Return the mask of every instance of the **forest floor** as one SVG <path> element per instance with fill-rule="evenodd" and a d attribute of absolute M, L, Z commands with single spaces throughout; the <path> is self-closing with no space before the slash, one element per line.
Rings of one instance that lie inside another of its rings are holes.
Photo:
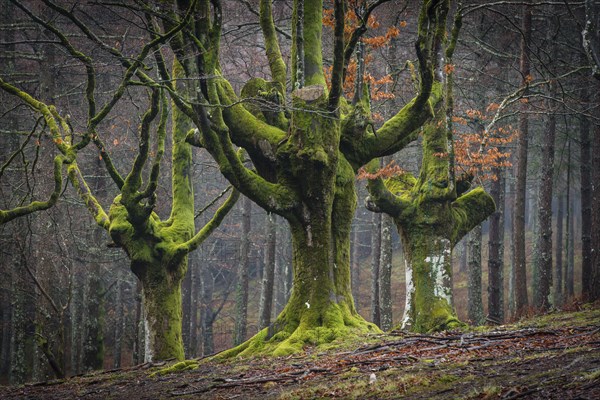
<path fill-rule="evenodd" d="M 371 336 L 327 350 L 308 348 L 300 355 L 278 358 L 257 358 L 219 362 L 202 360 L 189 361 L 179 367 L 198 367 L 197 369 L 166 373 L 170 364 L 145 364 L 125 369 L 98 372 L 61 381 L 54 381 L 14 387 L 0 387 L 0 399 L 160 399 L 183 398 L 238 399 L 304 399 L 327 398 L 386 399 L 390 398 L 437 399 L 600 399 L 600 307 L 583 306 L 579 311 L 551 313 L 510 325 L 480 328 L 463 332 L 448 332 L 431 335 L 420 335 L 397 331 L 388 334 Z"/>

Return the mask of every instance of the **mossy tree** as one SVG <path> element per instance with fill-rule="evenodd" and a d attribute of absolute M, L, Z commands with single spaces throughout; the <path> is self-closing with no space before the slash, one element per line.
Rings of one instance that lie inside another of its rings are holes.
<path fill-rule="evenodd" d="M 375 158 L 394 153 L 416 138 L 418 129 L 432 116 L 432 107 L 439 99 L 441 87 L 434 79 L 432 59 L 434 36 L 443 30 L 448 1 L 423 1 L 419 17 L 416 47 L 419 63 L 420 78 L 418 95 L 374 133 L 369 114 L 368 98 L 349 106 L 341 94 L 347 64 L 361 35 L 365 32 L 368 16 L 382 0 L 364 8 L 363 22 L 347 40 L 344 36 L 346 1 L 334 1 L 334 40 L 331 88 L 327 89 L 322 56 L 323 2 L 319 0 L 294 0 L 292 27 L 291 107 L 286 107 L 286 67 L 280 52 L 273 19 L 270 0 L 260 0 L 260 22 L 272 77 L 271 83 L 256 78 L 249 81 L 242 93 L 250 98 L 241 103 L 226 79 L 220 73 L 219 57 L 222 11 L 220 1 L 201 0 L 197 2 L 166 2 L 162 4 L 162 27 L 165 32 L 184 20 L 191 10 L 193 16 L 187 29 L 168 43 L 182 65 L 188 80 L 197 84 L 194 97 L 179 96 L 173 86 L 169 88 L 176 104 L 196 125 L 198 131 L 187 138 L 190 142 L 209 151 L 218 163 L 223 174 L 235 187 L 261 207 L 286 219 L 290 226 L 293 246 L 294 284 L 288 304 L 273 323 L 248 341 L 223 354 L 227 356 L 261 353 L 281 355 L 299 351 L 307 344 L 319 344 L 360 332 L 376 331 L 377 327 L 367 322 L 356 312 L 350 288 L 350 234 L 352 218 L 356 207 L 355 176 L 360 167 Z M 253 163 L 253 170 L 242 164 L 233 148 L 234 144 L 245 149 Z M 163 82 L 170 82 L 171 76 L 164 62 L 158 62 Z"/>
<path fill-rule="evenodd" d="M 457 179 L 454 170 L 454 157 L 452 133 L 452 58 L 462 18 L 458 14 L 448 43 L 442 34 L 435 37 L 438 54 L 435 67 L 437 79 L 444 82 L 445 90 L 441 106 L 436 109 L 436 116 L 423 128 L 423 160 L 418 178 L 407 172 L 384 179 L 382 173 L 371 175 L 368 184 L 370 195 L 367 200 L 367 208 L 376 212 L 382 212 L 392 216 L 400 234 L 405 256 L 406 286 L 406 302 L 402 328 L 418 332 L 428 332 L 448 329 L 461 326 L 453 306 L 452 297 L 452 272 L 451 255 L 453 247 L 463 236 L 489 216 L 496 209 L 493 200 L 481 187 L 465 192 L 470 185 L 468 176 Z M 369 166 L 374 171 L 377 167 L 375 162 Z"/>
<path fill-rule="evenodd" d="M 136 57 L 125 56 L 117 49 L 106 45 L 72 12 L 49 1 L 44 3 L 69 20 L 90 40 L 117 58 L 125 68 L 122 79 L 108 100 L 100 107 L 96 98 L 96 69 L 93 58 L 76 48 L 65 33 L 37 16 L 20 3 L 14 3 L 34 21 L 55 35 L 58 43 L 75 60 L 84 66 L 86 72 L 85 91 L 87 118 L 84 132 L 75 132 L 69 118 L 61 115 L 54 106 L 40 101 L 15 86 L 0 79 L 0 88 L 13 95 L 43 117 L 58 153 L 55 159 L 55 194 L 61 190 L 62 169 L 65 164 L 68 178 L 98 225 L 106 230 L 116 245 L 126 252 L 131 264 L 131 270 L 140 279 L 145 314 L 146 348 L 146 360 L 183 359 L 181 283 L 187 269 L 188 254 L 199 246 L 221 222 L 237 200 L 239 193 L 235 189 L 205 225 L 196 232 L 193 187 L 192 148 L 185 138 L 193 125 L 187 116 L 169 103 L 163 89 L 151 84 L 155 81 L 144 72 L 143 64 L 152 49 L 163 44 L 183 29 L 185 24 L 180 24 L 159 38 L 154 38 L 144 45 Z M 138 128 L 138 144 L 134 159 L 127 173 L 122 176 L 111 158 L 97 128 L 121 101 L 134 76 L 144 83 L 141 90 L 147 95 L 147 109 Z M 102 161 L 119 192 L 107 212 L 88 185 L 77 162 L 82 150 L 92 142 L 99 148 Z M 169 150 L 172 156 L 170 173 L 171 183 L 171 208 L 168 219 L 161 219 L 155 211 L 163 155 Z M 4 214 L 0 214 L 0 218 L 9 219 L 28 210 L 17 209 Z M 184 94 L 188 89 L 184 82 L 173 82 L 173 87 Z M 171 109 L 171 141 L 167 140 L 167 126 Z M 33 203 L 29 208 L 43 208 L 49 205 Z M 181 69 L 176 61 L 173 69 L 176 76 Z"/>

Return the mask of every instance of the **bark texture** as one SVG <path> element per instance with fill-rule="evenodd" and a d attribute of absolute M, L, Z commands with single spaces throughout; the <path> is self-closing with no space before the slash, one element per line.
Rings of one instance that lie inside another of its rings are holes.
<path fill-rule="evenodd" d="M 369 181 L 370 196 L 366 206 L 373 211 L 384 212 L 393 217 L 401 237 L 406 261 L 406 303 L 404 316 L 402 322 L 402 328 L 420 332 L 436 331 L 461 326 L 453 306 L 452 295 L 452 278 L 451 255 L 452 248 L 465 234 L 478 225 L 495 210 L 494 200 L 480 187 L 466 193 L 457 192 L 455 184 L 450 178 L 449 170 L 450 166 L 448 156 L 438 156 L 448 148 L 448 136 L 444 124 L 436 120 L 426 126 L 423 135 L 423 163 L 418 180 L 408 173 L 385 180 L 377 179 Z"/>
<path fill-rule="evenodd" d="M 528 303 L 526 265 L 525 232 L 525 201 L 526 191 L 528 135 L 528 115 L 523 111 L 519 116 L 519 129 L 517 139 L 517 146 L 515 158 L 515 196 L 513 210 L 513 233 L 512 238 L 514 245 L 513 259 L 514 281 L 513 287 L 515 304 L 514 309 L 515 316 L 520 317 L 527 311 Z M 532 27 L 531 29 L 532 13 L 530 7 L 526 6 L 523 11 L 520 66 L 520 72 L 524 79 L 523 85 L 527 85 L 527 78 L 530 74 L 529 46 L 530 46 Z M 526 105 L 522 105 L 522 110 L 526 112 Z"/>
<path fill-rule="evenodd" d="M 497 168 L 493 172 L 499 178 L 491 183 L 490 193 L 496 205 L 496 211 L 490 216 L 489 233 L 488 268 L 488 320 L 494 324 L 502 324 L 504 321 L 504 210 L 505 182 L 504 173 Z"/>
<path fill-rule="evenodd" d="M 481 255 L 482 227 L 478 224 L 468 235 L 468 317 L 472 325 L 478 326 L 484 324 L 484 315 L 482 297 L 482 274 Z"/>

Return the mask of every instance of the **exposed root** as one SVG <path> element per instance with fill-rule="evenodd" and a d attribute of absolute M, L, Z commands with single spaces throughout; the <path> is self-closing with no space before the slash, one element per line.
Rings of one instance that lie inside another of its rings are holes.
<path fill-rule="evenodd" d="M 358 315 L 343 319 L 343 323 L 337 324 L 329 324 L 325 326 L 316 326 L 305 321 L 301 322 L 295 329 L 287 324 L 282 324 L 280 319 L 269 327 L 264 329 L 248 340 L 238 346 L 223 352 L 215 356 L 216 359 L 228 359 L 234 357 L 247 357 L 259 355 L 284 356 L 301 352 L 308 346 L 318 347 L 323 345 L 330 344 L 338 339 L 346 339 L 368 333 L 377 333 L 381 332 L 376 325 L 366 321 Z"/>

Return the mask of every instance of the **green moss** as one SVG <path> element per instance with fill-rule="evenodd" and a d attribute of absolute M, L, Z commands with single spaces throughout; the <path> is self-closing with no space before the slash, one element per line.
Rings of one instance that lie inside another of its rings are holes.
<path fill-rule="evenodd" d="M 174 364 L 164 368 L 162 368 L 150 374 L 151 377 L 161 376 L 173 373 L 197 369 L 199 366 L 198 360 L 183 360 L 185 361 L 178 362 Z"/>
<path fill-rule="evenodd" d="M 323 4 L 322 0 L 303 0 L 304 10 L 304 52 L 305 86 L 315 85 L 326 86 L 323 70 L 322 49 L 322 41 L 321 37 L 323 25 L 322 22 Z"/>

